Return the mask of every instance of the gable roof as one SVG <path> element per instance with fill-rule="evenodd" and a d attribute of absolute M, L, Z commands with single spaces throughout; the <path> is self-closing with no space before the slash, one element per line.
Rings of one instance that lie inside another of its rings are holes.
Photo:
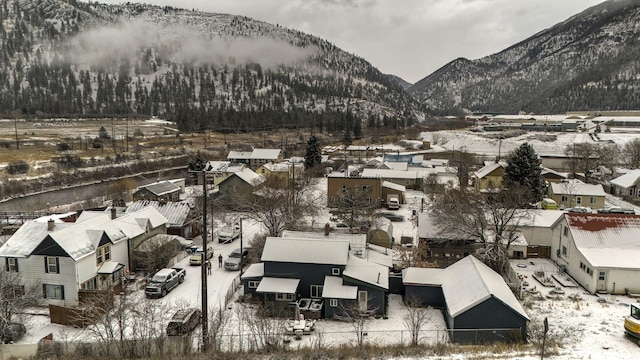
<path fill-rule="evenodd" d="M 529 321 L 529 319 L 524 309 L 501 276 L 479 260 L 470 255 L 446 268 L 450 281 L 445 281 L 442 286 L 443 292 L 449 313 L 454 318 L 490 298 L 493 297 L 522 316 Z"/>
<path fill-rule="evenodd" d="M 499 163 L 492 163 L 494 164 L 489 164 L 476 171 L 475 175 L 477 179 L 483 178 L 489 175 L 494 171 L 498 169 L 503 167 L 503 164 Z"/>
<path fill-rule="evenodd" d="M 232 151 L 230 151 L 227 157 L 227 159 L 232 160 L 242 160 L 251 159 L 252 153 L 252 152 Z"/>
<path fill-rule="evenodd" d="M 640 265 L 637 260 L 640 259 L 640 216 L 636 215 L 566 213 L 565 218 L 575 245 L 578 250 L 593 267 L 604 267 L 634 269 L 640 269 Z"/>
<path fill-rule="evenodd" d="M 635 169 L 610 181 L 614 185 L 625 188 L 629 188 L 637 185 L 640 179 L 640 169 Z"/>
<path fill-rule="evenodd" d="M 550 183 L 552 192 L 557 195 L 586 196 L 604 196 L 607 194 L 601 184 L 586 184 L 581 182 L 577 182 L 573 181 L 575 182 Z"/>
<path fill-rule="evenodd" d="M 226 182 L 230 179 L 236 176 L 244 182 L 252 186 L 256 186 L 262 184 L 266 179 L 261 175 L 257 174 L 249 168 L 244 167 L 239 171 L 234 172 L 232 175 L 224 179 L 221 184 Z"/>
<path fill-rule="evenodd" d="M 389 268 L 354 256 L 348 256 L 347 265 L 343 272 L 343 276 L 383 289 L 388 290 L 389 286 Z"/>
<path fill-rule="evenodd" d="M 257 148 L 252 151 L 250 159 L 259 159 L 274 160 L 278 159 L 279 156 L 281 151 L 280 149 L 263 149 Z"/>
<path fill-rule="evenodd" d="M 267 237 L 261 259 L 261 261 L 298 263 L 319 264 L 346 265 L 349 252 L 349 243 L 344 241 L 330 241 L 308 240 L 293 238 Z"/>

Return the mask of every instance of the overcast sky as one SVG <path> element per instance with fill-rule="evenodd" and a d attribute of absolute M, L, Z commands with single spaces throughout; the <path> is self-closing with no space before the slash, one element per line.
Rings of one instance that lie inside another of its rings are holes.
<path fill-rule="evenodd" d="M 344 50 L 364 58 L 383 72 L 396 75 L 412 83 L 416 82 L 451 61 L 459 57 L 475 59 L 500 51 L 540 31 L 564 20 L 604 0 L 150 0 L 138 1 L 134 1 L 219 13 L 242 15 L 295 29 L 324 38 Z M 101 2 L 116 4 L 124 2 L 121 0 L 97 0 Z"/>

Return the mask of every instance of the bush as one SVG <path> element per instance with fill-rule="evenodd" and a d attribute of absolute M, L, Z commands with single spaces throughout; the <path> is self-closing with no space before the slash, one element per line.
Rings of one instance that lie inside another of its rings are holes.
<path fill-rule="evenodd" d="M 26 173 L 29 169 L 29 165 L 26 161 L 22 160 L 18 160 L 11 162 L 8 164 L 7 171 L 9 174 L 22 174 Z"/>

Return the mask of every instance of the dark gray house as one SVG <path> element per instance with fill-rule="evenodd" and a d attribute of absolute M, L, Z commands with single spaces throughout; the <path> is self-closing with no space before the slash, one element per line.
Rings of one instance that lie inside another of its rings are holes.
<path fill-rule="evenodd" d="M 169 201 L 179 201 L 180 194 L 182 191 L 181 187 L 170 181 L 161 181 L 158 182 L 142 186 L 132 193 L 132 197 L 134 201 L 147 200 L 168 202 Z"/>
<path fill-rule="evenodd" d="M 452 341 L 462 343 L 482 343 L 498 341 L 504 342 L 521 341 L 526 339 L 527 324 L 529 319 L 523 308 L 502 277 L 479 260 L 472 256 L 468 256 L 448 267 L 439 271 L 435 269 L 421 269 L 409 268 L 404 272 L 405 296 L 409 294 L 422 304 L 434 306 L 441 306 L 441 302 L 444 298 L 445 319 L 449 328 Z M 440 298 L 439 288 L 443 294 Z"/>
<path fill-rule="evenodd" d="M 242 278 L 245 282 L 245 294 L 253 294 L 264 301 L 266 307 L 274 312 L 293 311 L 296 304 L 302 310 L 315 311 L 311 316 L 320 317 L 323 308 L 330 318 L 345 306 L 358 306 L 361 310 L 383 315 L 386 311 L 389 273 L 388 267 L 357 257 L 350 249 L 350 241 L 337 238 L 307 237 L 295 237 L 291 234 L 285 238 L 267 237 L 260 264 L 252 264 Z M 359 254 L 364 255 L 360 249 Z"/>

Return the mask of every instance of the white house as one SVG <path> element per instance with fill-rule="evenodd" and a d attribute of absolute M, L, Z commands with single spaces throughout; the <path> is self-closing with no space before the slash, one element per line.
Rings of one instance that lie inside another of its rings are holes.
<path fill-rule="evenodd" d="M 617 294 L 628 292 L 640 292 L 640 224 L 640 216 L 631 215 L 566 213 L 562 221 L 557 225 L 559 233 L 558 239 L 553 241 L 553 254 L 556 258 L 557 263 L 582 286 L 591 293 L 602 292 Z"/>
<path fill-rule="evenodd" d="M 117 217 L 114 207 L 111 212 L 85 212 L 73 223 L 64 222 L 60 223 L 46 217 L 27 222 L 0 248 L 0 258 L 5 264 L 5 271 L 17 272 L 23 289 L 25 285 L 41 284 L 43 291 L 42 295 L 50 305 L 75 306 L 79 301 L 78 290 L 105 290 L 119 284 L 129 265 L 129 253 L 134 247 L 153 235 L 166 232 L 167 219 L 152 207 L 146 207 L 138 211 Z"/>

